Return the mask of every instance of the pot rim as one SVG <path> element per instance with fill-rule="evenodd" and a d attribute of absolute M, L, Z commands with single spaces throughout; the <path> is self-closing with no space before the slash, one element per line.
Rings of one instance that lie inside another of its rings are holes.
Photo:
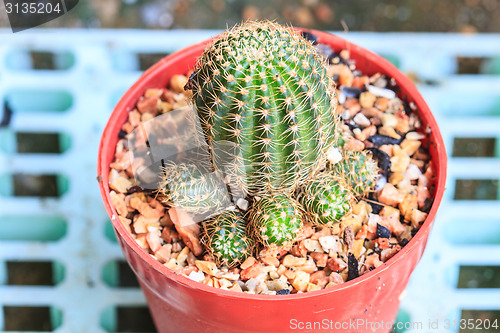
<path fill-rule="evenodd" d="M 350 281 L 325 289 L 303 293 L 284 295 L 262 295 L 231 291 L 208 286 L 171 271 L 139 246 L 120 221 L 116 210 L 111 203 L 109 183 L 104 181 L 108 179 L 109 165 L 102 156 L 103 149 L 112 136 L 107 130 L 119 115 L 129 107 L 131 97 L 143 92 L 141 86 L 164 67 L 164 63 L 174 63 L 183 58 L 186 52 L 202 51 L 215 37 L 182 49 L 162 59 L 142 74 L 140 78 L 127 90 L 115 107 L 104 129 L 99 147 L 97 168 L 100 192 L 107 212 L 118 236 L 143 260 L 161 274 L 189 288 L 199 290 L 215 296 L 244 300 L 273 301 L 289 301 L 318 296 L 332 294 L 339 290 L 350 288 L 371 279 L 375 279 L 385 271 L 389 269 L 397 262 L 404 259 L 407 254 L 416 250 L 418 243 L 424 239 L 430 230 L 443 197 L 445 189 L 447 156 L 442 136 L 436 121 L 427 104 L 413 83 L 393 65 L 382 57 L 372 52 L 335 35 L 325 32 L 309 29 L 296 28 L 297 30 L 310 32 L 317 36 L 319 43 L 342 45 L 343 49 L 354 50 L 369 61 L 378 63 L 379 67 L 395 79 L 399 86 L 405 86 L 408 96 L 411 96 L 418 108 L 419 118 L 425 115 L 425 119 L 433 134 L 435 140 L 430 142 L 436 146 L 437 167 L 434 162 L 436 192 L 434 197 L 434 201 L 426 219 L 418 231 L 408 244 L 381 266 Z"/>

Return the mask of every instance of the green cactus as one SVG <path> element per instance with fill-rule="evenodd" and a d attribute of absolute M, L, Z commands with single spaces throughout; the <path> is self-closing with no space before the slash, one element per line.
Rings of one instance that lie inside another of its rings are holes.
<path fill-rule="evenodd" d="M 292 198 L 283 194 L 267 195 L 254 203 L 249 213 L 249 220 L 256 238 L 265 245 L 273 245 L 280 246 L 290 244 L 296 237 L 299 230 L 302 225 L 302 214 L 300 204 Z"/>
<path fill-rule="evenodd" d="M 351 151 L 343 151 L 343 159 L 332 167 L 333 174 L 339 176 L 344 179 L 347 184 L 352 190 L 353 194 L 360 197 L 364 196 L 370 192 L 374 185 L 378 176 L 378 167 L 375 161 L 365 152 Z"/>
<path fill-rule="evenodd" d="M 226 210 L 221 214 L 204 222 L 204 233 L 202 241 L 211 256 L 216 260 L 217 264 L 232 267 L 239 263 L 243 262 L 252 253 L 253 245 L 253 239 L 247 235 L 246 222 L 240 212 L 236 210 Z"/>
<path fill-rule="evenodd" d="M 164 168 L 163 176 L 159 191 L 161 200 L 165 203 L 173 207 L 180 207 L 190 212 L 200 214 L 209 213 L 215 213 L 231 205 L 227 189 L 221 177 L 220 172 L 212 173 L 207 173 L 204 169 L 192 164 L 179 163 L 170 165 Z"/>
<path fill-rule="evenodd" d="M 325 152 L 336 142 L 339 117 L 335 112 L 337 103 L 333 82 L 327 73 L 325 62 L 314 46 L 296 31 L 271 22 L 247 22 L 223 33 L 206 48 L 186 86 L 193 91 L 193 102 L 197 109 L 202 129 L 211 151 L 213 165 L 225 172 L 238 187 L 245 189 L 251 195 L 269 193 L 275 190 L 291 194 L 299 183 L 306 180 L 326 164 Z"/>
<path fill-rule="evenodd" d="M 350 191 L 341 178 L 332 175 L 328 173 L 321 173 L 316 177 L 308 181 L 303 187 L 299 197 L 299 201 L 312 219 L 317 224 L 331 224 L 339 222 L 344 216 L 350 212 L 351 208 L 351 203 L 353 197 Z"/>

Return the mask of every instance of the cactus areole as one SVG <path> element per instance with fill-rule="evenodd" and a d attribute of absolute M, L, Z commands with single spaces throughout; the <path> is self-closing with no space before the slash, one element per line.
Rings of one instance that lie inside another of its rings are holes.
<path fill-rule="evenodd" d="M 228 176 L 230 183 L 244 190 L 251 195 L 274 192 L 291 193 L 297 186 L 323 167 L 326 159 L 326 151 L 336 142 L 338 117 L 336 113 L 336 101 L 333 81 L 329 78 L 324 60 L 313 45 L 294 30 L 271 22 L 247 22 L 223 33 L 206 48 L 186 86 L 193 91 L 193 102 L 197 110 L 204 136 L 209 146 L 213 164 Z"/>

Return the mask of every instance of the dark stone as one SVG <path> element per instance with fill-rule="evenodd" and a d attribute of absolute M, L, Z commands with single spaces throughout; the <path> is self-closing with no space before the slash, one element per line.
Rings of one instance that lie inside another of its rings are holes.
<path fill-rule="evenodd" d="M 364 149 L 371 152 L 374 159 L 377 160 L 379 168 L 383 171 L 384 176 L 385 176 L 388 180 L 391 172 L 391 165 L 390 156 L 385 152 L 375 147 L 372 147 Z"/>
<path fill-rule="evenodd" d="M 387 239 L 391 237 L 391 233 L 389 229 L 387 227 L 383 226 L 378 223 L 377 222 L 377 226 L 376 233 L 379 238 L 387 238 Z"/>
<path fill-rule="evenodd" d="M 341 86 L 341 90 L 343 94 L 347 97 L 352 98 L 359 98 L 359 97 L 362 92 L 362 90 L 354 87 L 349 87 Z"/>
<path fill-rule="evenodd" d="M 347 281 L 349 281 L 358 277 L 359 277 L 358 265 L 358 261 L 354 255 L 355 254 L 349 253 L 348 254 L 348 272 Z"/>
<path fill-rule="evenodd" d="M 290 290 L 288 289 L 280 289 L 282 290 L 277 291 L 276 295 L 286 295 L 290 294 Z"/>
<path fill-rule="evenodd" d="M 397 139 L 387 136 L 377 134 L 372 136 L 371 136 L 367 139 L 368 141 L 373 143 L 374 147 L 379 147 L 383 145 L 398 145 L 402 142 L 403 138 L 399 139 Z"/>

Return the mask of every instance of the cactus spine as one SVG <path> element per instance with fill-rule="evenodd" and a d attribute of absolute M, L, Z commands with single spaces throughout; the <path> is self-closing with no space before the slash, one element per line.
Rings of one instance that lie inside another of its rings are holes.
<path fill-rule="evenodd" d="M 246 189 L 250 195 L 268 193 L 276 190 L 290 193 L 303 181 L 307 179 L 326 163 L 325 153 L 329 147 L 335 144 L 338 119 L 333 81 L 329 78 L 323 58 L 312 44 L 293 30 L 270 22 L 248 22 L 222 33 L 204 52 L 186 87 L 193 89 L 193 101 L 198 111 L 204 135 L 209 145 L 214 165 L 224 171 L 242 188 Z"/>
<path fill-rule="evenodd" d="M 305 184 L 299 197 L 299 201 L 316 224 L 332 224 L 338 222 L 351 211 L 351 203 L 353 197 L 349 189 L 341 178 L 332 175 L 327 173 L 321 173 L 316 178 L 312 179 Z"/>
<path fill-rule="evenodd" d="M 270 246 L 274 245 L 281 246 L 291 243 L 295 238 L 302 224 L 302 213 L 300 209 L 300 204 L 294 199 L 282 194 L 278 194 L 271 196 L 264 196 L 253 205 L 249 213 L 249 221 L 251 221 L 255 236 L 264 244 Z"/>
<path fill-rule="evenodd" d="M 226 210 L 221 214 L 204 222 L 204 236 L 202 240 L 209 253 L 216 261 L 220 265 L 224 265 L 231 267 L 242 262 L 251 254 L 253 246 L 253 240 L 247 236 L 246 222 L 241 214 L 236 210 Z"/>
<path fill-rule="evenodd" d="M 351 151 L 345 151 L 343 154 L 343 159 L 339 162 L 333 165 L 333 173 L 344 179 L 348 186 L 351 187 L 353 194 L 360 197 L 365 196 L 374 187 L 378 174 L 378 167 L 375 161 L 365 152 Z"/>

